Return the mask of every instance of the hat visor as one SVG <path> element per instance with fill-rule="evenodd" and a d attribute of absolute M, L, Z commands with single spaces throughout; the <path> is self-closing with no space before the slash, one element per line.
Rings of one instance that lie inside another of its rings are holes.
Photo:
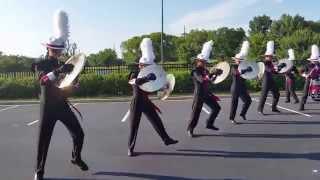
<path fill-rule="evenodd" d="M 265 54 L 260 56 L 264 57 L 268 56 L 271 57 L 269 56 L 274 57 L 275 57 L 277 56 L 273 54 L 271 55 L 267 55 Z"/>
<path fill-rule="evenodd" d="M 193 57 L 192 60 L 197 61 L 201 61 L 205 63 L 209 63 L 209 60 L 201 59 L 203 58 Z"/>
<path fill-rule="evenodd" d="M 232 57 L 233 60 L 244 61 L 245 61 L 245 59 L 241 59 L 236 57 Z"/>
<path fill-rule="evenodd" d="M 65 46 L 61 46 L 53 45 L 46 43 L 42 43 L 43 46 L 45 46 L 50 49 L 62 50 L 65 49 Z"/>
<path fill-rule="evenodd" d="M 139 62 L 135 63 L 138 64 L 149 65 L 156 64 L 153 62 L 144 62 L 146 63 Z"/>
<path fill-rule="evenodd" d="M 316 59 L 310 58 L 306 60 L 310 61 L 320 61 L 320 59 Z"/>

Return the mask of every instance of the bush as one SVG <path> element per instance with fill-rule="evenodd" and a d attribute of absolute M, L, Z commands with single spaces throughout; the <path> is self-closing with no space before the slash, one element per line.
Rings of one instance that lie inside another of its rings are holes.
<path fill-rule="evenodd" d="M 131 95 L 132 90 L 130 85 L 128 83 L 128 73 L 112 73 L 107 75 L 83 74 L 80 77 L 80 89 L 73 94 L 78 97 L 108 96 L 112 96 Z M 25 77 L 21 78 L 0 78 L 0 99 L 26 98 L 37 98 L 39 93 L 39 85 L 38 81 L 31 77 Z M 167 73 L 175 74 L 176 82 L 175 89 L 173 94 L 192 93 L 194 88 L 192 80 L 191 81 L 190 71 L 173 71 Z M 210 85 L 210 90 L 214 92 L 230 92 L 231 79 L 230 75 L 227 80 L 217 85 Z M 261 87 L 261 80 L 252 80 L 246 82 L 250 91 L 260 91 Z M 275 79 L 279 89 L 283 90 L 285 86 L 283 76 L 279 76 L 275 78 Z M 300 91 L 303 87 L 304 81 L 302 77 L 297 77 L 296 87 Z"/>
<path fill-rule="evenodd" d="M 0 97 L 1 99 L 18 98 L 30 98 L 34 97 L 38 94 L 39 90 L 39 85 L 38 87 L 37 83 L 34 78 L 30 77 L 25 77 L 27 78 L 18 78 L 20 79 L 14 78 L 9 78 L 3 79 L 5 78 L 0 79 Z"/>

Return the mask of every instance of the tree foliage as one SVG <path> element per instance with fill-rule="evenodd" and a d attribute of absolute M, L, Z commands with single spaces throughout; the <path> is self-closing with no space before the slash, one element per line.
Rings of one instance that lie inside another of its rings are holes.
<path fill-rule="evenodd" d="M 109 65 L 116 64 L 120 63 L 120 60 L 117 59 L 117 54 L 115 50 L 111 49 L 105 49 L 95 54 L 90 54 L 87 58 L 87 62 L 89 66 L 105 66 Z"/>
<path fill-rule="evenodd" d="M 272 21 L 270 17 L 265 15 L 261 15 L 263 16 L 257 16 L 253 18 L 254 19 L 249 22 L 249 30 L 250 34 L 260 33 L 265 34 L 269 31 L 271 27 Z"/>

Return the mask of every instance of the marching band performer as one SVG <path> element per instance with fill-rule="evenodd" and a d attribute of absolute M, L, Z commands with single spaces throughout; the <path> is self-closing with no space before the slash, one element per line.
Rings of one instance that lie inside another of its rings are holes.
<path fill-rule="evenodd" d="M 212 111 L 209 118 L 207 122 L 206 128 L 213 130 L 220 130 L 214 126 L 214 122 L 219 113 L 221 109 L 220 105 L 218 103 L 219 98 L 215 96 L 209 91 L 208 86 L 210 82 L 214 81 L 217 76 L 221 75 L 222 70 L 216 68 L 215 72 L 209 73 L 206 67 L 206 63 L 210 60 L 209 59 L 212 49 L 213 41 L 209 41 L 204 44 L 201 54 L 199 54 L 195 60 L 196 67 L 192 70 L 191 74 L 195 88 L 194 89 L 194 98 L 192 108 L 191 118 L 188 125 L 187 132 L 190 137 L 194 136 L 193 132 L 198 122 L 201 111 L 202 111 L 203 103 L 206 103 L 210 107 Z"/>
<path fill-rule="evenodd" d="M 154 73 L 150 73 L 145 77 L 137 78 L 140 70 L 149 65 L 154 64 L 155 55 L 153 51 L 152 42 L 149 38 L 145 38 L 141 43 L 140 48 L 141 46 L 142 56 L 139 61 L 139 68 L 137 71 L 131 72 L 129 76 L 129 80 L 131 81 L 135 79 L 135 83 L 129 83 L 132 84 L 133 92 L 133 97 L 131 103 L 129 120 L 130 118 L 130 130 L 128 146 L 128 156 L 135 156 L 134 149 L 137 137 L 138 130 L 141 118 L 143 112 L 147 117 L 156 131 L 162 139 L 165 145 L 169 145 L 178 143 L 178 141 L 173 139 L 168 135 L 162 122 L 157 112 L 157 111 L 161 113 L 160 109 L 155 105 L 151 101 L 148 97 L 148 93 L 140 89 L 139 86 L 147 82 L 156 80 L 156 77 Z"/>
<path fill-rule="evenodd" d="M 267 48 L 264 56 L 265 60 L 265 71 L 263 77 L 262 85 L 262 89 L 258 108 L 258 112 L 264 115 L 263 111 L 267 96 L 269 91 L 273 94 L 272 111 L 273 112 L 281 112 L 277 109 L 277 105 L 279 100 L 280 95 L 279 90 L 273 78 L 273 74 L 276 74 L 277 72 L 276 68 L 274 66 L 272 61 L 275 57 L 274 52 L 274 41 L 269 41 L 267 44 Z M 279 68 L 278 66 L 278 70 L 284 67 L 280 66 Z"/>
<path fill-rule="evenodd" d="M 36 167 L 34 180 L 43 180 L 44 172 L 48 149 L 55 124 L 59 120 L 64 124 L 71 134 L 73 140 L 72 163 L 78 166 L 84 171 L 88 170 L 88 167 L 81 157 L 81 153 L 84 139 L 84 133 L 77 118 L 70 108 L 65 92 L 57 87 L 60 74 L 65 74 L 70 73 L 73 69 L 73 64 L 65 64 L 58 60 L 65 48 L 65 43 L 69 36 L 69 31 L 68 16 L 66 12 L 58 10 L 54 16 L 54 35 L 45 45 L 47 49 L 47 55 L 44 60 L 33 64 L 34 70 L 38 72 L 41 89 L 40 106 L 40 120 L 39 135 Z"/>
<path fill-rule="evenodd" d="M 314 76 L 317 71 L 313 71 L 315 68 L 317 63 L 318 65 L 319 63 L 319 49 L 317 45 L 312 45 L 311 50 L 311 55 L 309 59 L 310 63 L 306 64 L 303 70 L 302 71 L 303 74 L 305 74 L 305 82 L 303 92 L 303 94 L 301 98 L 299 110 L 304 111 L 305 109 L 305 104 L 306 104 L 309 93 L 309 88 L 312 76 L 311 78 L 311 74 L 312 75 Z"/>
<path fill-rule="evenodd" d="M 238 67 L 241 62 L 241 61 L 245 61 L 247 57 L 249 49 L 249 43 L 248 41 L 244 41 L 242 45 L 241 51 L 234 57 L 232 58 L 234 59 L 236 64 L 232 67 L 231 73 L 232 77 L 231 94 L 231 102 L 230 119 L 232 123 L 237 124 L 238 123 L 234 120 L 235 118 L 238 102 L 239 96 L 244 103 L 240 115 L 244 121 L 245 119 L 246 121 L 246 114 L 252 102 L 252 100 L 248 92 L 248 90 L 245 83 L 245 79 L 241 77 L 241 74 L 244 74 L 253 70 L 250 66 L 246 69 L 240 71 L 239 73 Z"/>
<path fill-rule="evenodd" d="M 299 100 L 296 94 L 295 89 L 295 74 L 297 74 L 299 73 L 296 67 L 296 66 L 293 65 L 292 68 L 285 73 L 285 80 L 286 84 L 285 85 L 286 95 L 286 99 L 285 103 L 290 103 L 290 96 L 292 96 L 294 98 L 295 102 L 294 102 L 295 104 L 299 103 Z M 289 49 L 288 52 L 289 56 L 288 60 L 292 61 L 295 60 L 295 57 L 293 49 Z"/>

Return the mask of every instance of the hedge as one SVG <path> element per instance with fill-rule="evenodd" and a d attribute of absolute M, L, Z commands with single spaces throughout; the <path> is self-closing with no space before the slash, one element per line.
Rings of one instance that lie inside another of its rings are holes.
<path fill-rule="evenodd" d="M 74 95 L 78 97 L 110 96 L 114 96 L 131 95 L 131 88 L 128 82 L 128 73 L 114 73 L 106 75 L 84 74 L 80 75 L 80 88 Z M 0 78 L 0 98 L 3 99 L 28 98 L 34 98 L 38 97 L 39 92 L 39 85 L 36 79 L 29 77 L 25 77 L 23 78 Z M 168 72 L 174 74 L 176 79 L 176 84 L 174 94 L 189 93 L 193 92 L 193 83 L 191 79 L 189 71 L 176 71 L 174 72 Z M 210 88 L 213 92 L 229 92 L 231 83 L 230 75 L 227 80 L 217 85 L 211 85 Z M 246 81 L 250 91 L 259 91 L 261 87 L 261 82 L 257 80 Z M 279 75 L 276 79 L 276 83 L 281 90 L 285 89 L 284 88 L 284 77 Z M 302 77 L 298 77 L 297 82 L 297 90 L 302 90 L 304 82 Z"/>

